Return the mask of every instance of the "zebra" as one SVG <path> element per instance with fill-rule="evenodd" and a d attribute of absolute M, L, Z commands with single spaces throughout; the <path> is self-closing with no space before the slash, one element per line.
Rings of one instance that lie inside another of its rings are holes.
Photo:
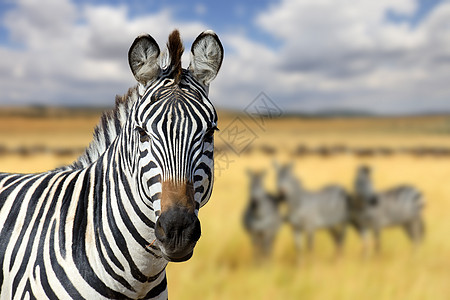
<path fill-rule="evenodd" d="M 249 200 L 243 216 L 243 222 L 244 228 L 250 236 L 255 252 L 256 259 L 260 259 L 269 257 L 272 251 L 274 241 L 282 222 L 282 217 L 279 211 L 279 205 L 282 201 L 278 196 L 270 194 L 265 190 L 263 181 L 265 176 L 265 172 L 255 172 L 248 169 L 247 173 L 250 179 L 249 192 L 250 190 Z"/>
<path fill-rule="evenodd" d="M 184 70 L 181 65 L 181 58 L 184 48 L 177 29 L 169 35 L 166 54 L 161 52 L 155 40 L 148 34 L 138 35 L 128 51 L 128 62 L 138 84 L 122 97 L 117 96 L 114 111 L 103 114 L 95 130 L 93 140 L 83 154 L 72 165 L 38 174 L 0 174 L 0 291 L 2 299 L 168 299 L 166 269 L 168 262 L 184 262 L 190 258 L 201 233 L 198 211 L 210 198 L 213 185 L 213 147 L 218 118 L 214 107 L 208 98 L 209 86 L 221 67 L 224 51 L 218 36 L 211 30 L 203 31 L 192 44 L 190 66 Z"/>
<path fill-rule="evenodd" d="M 380 238 L 381 230 L 386 227 L 398 226 L 402 226 L 411 241 L 416 245 L 423 239 L 424 231 L 424 222 L 421 215 L 425 202 L 422 193 L 414 187 L 409 185 L 402 185 L 380 192 L 375 191 L 371 178 L 371 167 L 364 165 L 358 167 L 354 183 L 354 190 L 355 194 L 351 201 L 350 210 L 351 221 L 356 227 L 363 239 L 363 244 L 364 252 L 367 252 L 367 231 L 372 229 L 375 243 L 375 251 L 379 252 L 381 247 Z"/>
<path fill-rule="evenodd" d="M 300 180 L 296 178 L 293 172 L 293 163 L 281 165 L 275 165 L 277 176 L 277 188 L 282 198 L 286 199 L 287 213 L 285 220 L 293 228 L 295 246 L 299 252 L 302 246 L 302 233 L 305 232 L 307 239 L 307 248 L 310 253 L 314 247 L 314 233 L 319 229 L 327 229 L 331 235 L 336 246 L 336 253 L 340 254 L 345 239 L 346 227 L 348 220 L 348 194 L 343 187 L 336 185 L 329 185 L 317 191 L 308 191 L 303 188 Z"/>

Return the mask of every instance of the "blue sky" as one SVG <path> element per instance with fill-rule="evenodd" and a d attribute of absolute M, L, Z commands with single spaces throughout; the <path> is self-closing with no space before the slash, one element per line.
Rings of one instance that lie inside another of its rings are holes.
<path fill-rule="evenodd" d="M 222 70 L 211 86 L 211 99 L 220 107 L 243 109 L 262 91 L 287 112 L 311 112 L 334 109 L 366 111 L 389 114 L 450 111 L 450 0 L 359 0 L 305 0 L 223 1 L 197 2 L 161 0 L 157 1 L 93 0 L 0 0 L 0 106 L 23 105 L 80 105 L 103 106 L 112 105 L 116 94 L 122 94 L 135 83 L 127 64 L 126 54 L 135 36 L 143 32 L 149 32 L 163 48 L 171 29 L 180 28 L 187 49 L 201 31 L 210 28 L 216 31 L 224 44 L 226 54 Z M 189 62 L 189 55 L 183 58 L 185 68 Z"/>

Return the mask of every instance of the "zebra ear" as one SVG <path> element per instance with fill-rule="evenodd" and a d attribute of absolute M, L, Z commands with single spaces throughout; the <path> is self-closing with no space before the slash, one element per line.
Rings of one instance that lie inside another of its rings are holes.
<path fill-rule="evenodd" d="M 137 37 L 134 41 L 130 48 L 128 53 L 128 57 L 129 65 L 134 76 L 139 83 L 146 85 L 153 80 L 159 76 L 160 68 L 157 62 L 158 58 L 160 54 L 160 50 L 158 45 L 154 39 L 148 34 L 144 34 Z"/>
<path fill-rule="evenodd" d="M 215 78 L 221 66 L 224 52 L 223 47 L 217 35 L 212 30 L 208 30 L 201 33 L 195 40 L 191 48 L 191 60 L 189 69 L 193 75 L 198 81 L 206 86 Z"/>

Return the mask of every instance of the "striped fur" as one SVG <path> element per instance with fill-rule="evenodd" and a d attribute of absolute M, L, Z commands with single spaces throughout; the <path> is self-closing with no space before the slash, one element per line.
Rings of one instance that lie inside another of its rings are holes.
<path fill-rule="evenodd" d="M 358 168 L 354 184 L 355 194 L 352 199 L 350 209 L 352 222 L 356 227 L 363 238 L 364 242 L 364 247 L 367 248 L 367 231 L 370 230 L 374 233 L 376 251 L 380 251 L 380 236 L 382 228 L 397 226 L 403 227 L 406 233 L 413 243 L 417 244 L 422 240 L 424 233 L 424 223 L 422 217 L 422 210 L 424 206 L 424 200 L 421 192 L 412 186 L 406 185 L 397 186 L 387 190 L 379 192 L 374 189 L 371 177 L 371 169 L 367 166 L 362 166 Z"/>
<path fill-rule="evenodd" d="M 249 200 L 243 216 L 243 223 L 244 227 L 251 239 L 255 252 L 257 258 L 267 258 L 271 253 L 275 239 L 282 223 L 282 217 L 279 209 L 280 199 L 276 196 L 269 193 L 265 190 L 263 181 L 265 174 L 262 172 L 258 172 L 248 171 L 250 182 Z"/>
<path fill-rule="evenodd" d="M 70 166 L 38 174 L 0 174 L 0 263 L 2 270 L 0 274 L 0 294 L 2 299 L 25 298 L 58 299 L 166 299 L 168 294 L 165 268 L 169 260 L 177 261 L 176 249 L 169 249 L 166 241 L 159 238 L 155 230 L 162 221 L 165 203 L 160 202 L 173 200 L 172 191 L 162 191 L 163 182 L 171 182 L 177 187 L 183 182 L 189 182 L 186 193 L 192 193 L 196 211 L 210 199 L 213 183 L 213 133 L 217 123 L 217 114 L 207 95 L 207 87 L 188 70 L 180 70 L 179 79 L 173 76 L 175 70 L 155 67 L 160 50 L 150 36 L 138 37 L 130 50 L 132 59 L 142 59 L 145 63 L 130 61 L 130 65 L 139 83 L 137 88 L 130 89 L 124 97 L 117 97 L 114 111 L 104 114 L 94 133 L 94 139 L 81 157 Z M 187 247 L 192 251 L 198 236 Z M 168 46 L 182 47 L 182 43 L 172 44 Z M 199 222 L 194 215 L 196 230 Z M 175 39 L 179 38 L 178 32 L 174 32 Z M 163 226 L 172 226 L 171 221 Z"/>
<path fill-rule="evenodd" d="M 337 251 L 340 252 L 345 238 L 346 225 L 348 221 L 348 195 L 344 188 L 337 185 L 329 185 L 317 191 L 308 191 L 302 187 L 300 180 L 297 179 L 293 173 L 291 164 L 280 166 L 276 166 L 277 170 L 277 183 L 279 192 L 286 199 L 287 207 L 287 214 L 286 221 L 292 226 L 294 233 L 294 237 L 297 249 L 300 250 L 302 242 L 302 234 L 306 232 L 307 238 L 307 246 L 309 250 L 313 250 L 315 230 L 324 229 L 329 231 L 336 245 Z"/>

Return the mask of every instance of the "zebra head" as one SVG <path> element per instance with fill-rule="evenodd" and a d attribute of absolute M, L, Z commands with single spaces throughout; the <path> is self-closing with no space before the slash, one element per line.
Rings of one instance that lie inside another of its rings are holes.
<path fill-rule="evenodd" d="M 191 61 L 188 69 L 181 68 L 181 57 L 184 50 L 178 31 L 176 29 L 169 37 L 166 54 L 160 55 L 160 49 L 154 39 L 148 35 L 142 35 L 136 38 L 129 51 L 129 65 L 134 76 L 138 82 L 139 98 L 133 111 L 133 124 L 130 130 L 134 136 L 137 145 L 133 163 L 140 197 L 153 209 L 154 213 L 156 242 L 165 258 L 170 261 L 184 261 L 190 258 L 201 233 L 200 223 L 197 216 L 199 208 L 208 201 L 212 191 L 213 181 L 213 136 L 217 126 L 217 114 L 208 97 L 209 84 L 216 76 L 223 60 L 223 48 L 216 34 L 211 31 L 205 31 L 196 38 L 191 49 Z"/>
<path fill-rule="evenodd" d="M 375 192 L 372 184 L 371 175 L 371 169 L 369 166 L 363 165 L 359 167 L 358 166 L 356 177 L 354 183 L 354 187 L 356 195 L 357 200 L 359 201 L 363 201 L 372 198 Z"/>
<path fill-rule="evenodd" d="M 278 193 L 281 198 L 289 200 L 297 198 L 301 189 L 301 182 L 296 178 L 293 169 L 295 164 L 291 163 L 287 163 L 282 165 L 274 164 L 276 172 L 276 182 Z"/>
<path fill-rule="evenodd" d="M 254 198 L 260 198 L 265 196 L 266 192 L 264 186 L 264 179 L 266 175 L 266 171 L 257 171 L 247 170 L 247 174 L 250 180 L 250 195 Z"/>

